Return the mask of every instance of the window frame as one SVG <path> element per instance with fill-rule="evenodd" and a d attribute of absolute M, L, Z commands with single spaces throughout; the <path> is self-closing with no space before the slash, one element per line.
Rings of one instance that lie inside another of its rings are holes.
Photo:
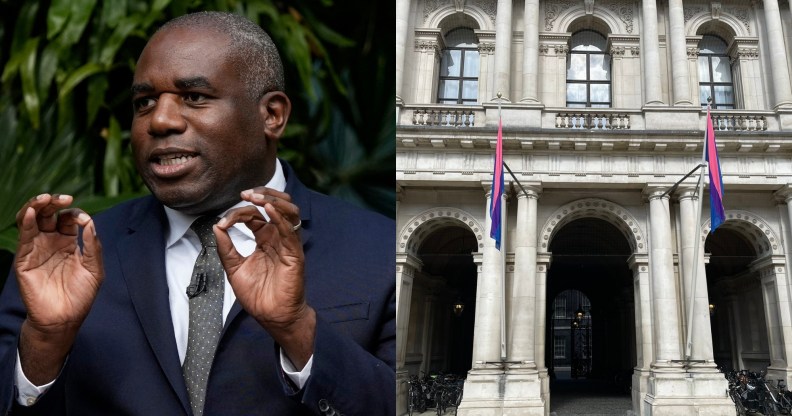
<path fill-rule="evenodd" d="M 481 60 L 479 54 L 479 72 L 476 77 L 465 76 L 465 52 L 479 52 L 477 46 L 463 47 L 457 46 L 442 48 L 440 63 L 440 73 L 442 73 L 442 64 L 447 52 L 457 50 L 461 51 L 460 56 L 460 61 L 459 76 L 448 76 L 438 75 L 437 92 L 437 97 L 436 102 L 440 104 L 453 105 L 451 104 L 468 105 L 475 105 L 479 103 L 478 90 L 475 98 L 464 98 L 464 81 L 476 81 L 477 85 L 480 80 L 480 64 Z M 442 96 L 443 92 L 443 81 L 456 81 L 458 84 L 457 97 L 446 97 Z M 471 30 L 468 28 L 457 28 L 447 32 L 449 34 L 457 30 Z M 446 102 L 454 99 L 454 103 Z"/>
<path fill-rule="evenodd" d="M 584 55 L 586 62 L 586 80 L 569 80 L 568 71 L 565 75 L 565 102 L 567 108 L 612 108 L 613 104 L 613 81 L 612 77 L 613 57 L 606 50 L 596 51 L 580 50 L 574 51 L 575 45 L 572 44 L 572 39 L 570 39 L 569 51 L 567 58 L 567 65 L 569 65 L 573 55 Z M 591 80 L 591 55 L 603 55 L 603 63 L 608 62 L 610 70 L 609 80 Z M 568 101 L 569 87 L 571 85 L 585 85 L 586 97 L 585 101 Z M 592 101 L 591 85 L 608 85 L 608 101 Z M 572 35 L 573 38 L 582 32 L 591 32 L 598 35 L 607 41 L 607 38 L 600 33 L 590 29 L 585 29 L 579 31 Z"/>
<path fill-rule="evenodd" d="M 734 73 L 730 57 L 726 52 L 718 53 L 702 52 L 700 46 L 705 37 L 715 38 L 724 43 L 724 45 L 729 46 L 726 41 L 718 36 L 712 35 L 704 35 L 699 43 L 699 53 L 697 62 L 703 58 L 707 58 L 707 66 L 709 78 L 709 82 L 705 82 L 699 79 L 699 95 L 702 87 L 708 87 L 712 100 L 711 109 L 735 109 L 737 104 L 736 101 L 736 91 L 734 81 Z M 729 62 L 729 69 L 731 82 L 715 82 L 712 59 L 713 57 L 724 58 Z M 715 87 L 726 86 L 731 87 L 732 95 L 732 103 L 719 104 L 716 100 Z M 702 108 L 707 108 L 708 102 L 700 103 Z"/>

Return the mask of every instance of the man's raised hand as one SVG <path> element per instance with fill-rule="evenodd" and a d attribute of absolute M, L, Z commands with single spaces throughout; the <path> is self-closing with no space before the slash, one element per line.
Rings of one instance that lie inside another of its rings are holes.
<path fill-rule="evenodd" d="M 16 220 L 19 231 L 19 244 L 14 265 L 22 298 L 27 310 L 27 317 L 22 326 L 19 349 L 23 370 L 28 379 L 35 384 L 43 384 L 52 380 L 59 372 L 79 328 L 89 311 L 104 277 L 101 248 L 92 218 L 80 209 L 69 208 L 73 199 L 70 195 L 42 194 L 27 202 L 17 214 Z M 83 227 L 83 245 L 82 250 L 77 243 L 79 227 Z"/>

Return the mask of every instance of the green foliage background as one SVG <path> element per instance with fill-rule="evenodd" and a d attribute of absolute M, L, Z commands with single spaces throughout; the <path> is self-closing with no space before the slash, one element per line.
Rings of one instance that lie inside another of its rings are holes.
<path fill-rule="evenodd" d="M 128 142 L 131 111 L 129 87 L 137 58 L 148 38 L 162 23 L 178 15 L 199 10 L 221 10 L 242 14 L 261 25 L 278 44 L 286 66 L 287 90 L 295 108 L 278 154 L 295 166 L 302 180 L 311 187 L 395 217 L 394 141 L 394 57 L 393 4 L 362 0 L 248 1 L 226 0 L 72 0 L 26 1 L 0 0 L 0 61 L 1 74 L 0 109 L 0 235 L 1 265 L 6 266 L 16 246 L 15 214 L 27 199 L 45 191 L 74 194 L 77 206 L 94 213 L 115 203 L 148 192 L 136 174 Z"/>

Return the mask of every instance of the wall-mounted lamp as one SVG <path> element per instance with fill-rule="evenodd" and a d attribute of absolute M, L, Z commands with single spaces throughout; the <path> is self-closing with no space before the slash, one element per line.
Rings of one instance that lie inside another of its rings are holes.
<path fill-rule="evenodd" d="M 453 303 L 452 308 L 453 312 L 456 317 L 460 317 L 464 309 L 465 305 L 460 299 L 457 299 L 457 301 Z"/>
<path fill-rule="evenodd" d="M 713 316 L 715 312 L 715 305 L 710 303 L 709 306 L 709 310 L 710 316 Z"/>

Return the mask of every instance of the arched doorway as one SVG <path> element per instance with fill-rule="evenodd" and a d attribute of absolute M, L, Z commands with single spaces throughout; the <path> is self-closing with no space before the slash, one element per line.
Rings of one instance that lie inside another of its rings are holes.
<path fill-rule="evenodd" d="M 762 287 L 758 271 L 750 266 L 757 261 L 758 253 L 741 232 L 724 225 L 715 232 L 708 236 L 705 243 L 705 253 L 709 253 L 709 261 L 706 267 L 708 289 L 710 300 L 710 313 L 715 361 L 720 368 L 726 370 L 732 369 L 737 370 L 745 369 L 757 372 L 767 370 L 771 360 Z"/>
<path fill-rule="evenodd" d="M 563 224 L 553 237 L 549 245 L 552 261 L 547 280 L 547 299 L 561 299 L 560 295 L 579 292 L 585 295 L 589 307 L 585 308 L 582 296 L 576 308 L 580 307 L 583 314 L 578 324 L 588 326 L 581 334 L 586 340 L 581 342 L 590 349 L 580 358 L 585 358 L 583 372 L 575 370 L 577 377 L 572 377 L 572 367 L 567 380 L 563 378 L 559 368 L 553 368 L 555 339 L 554 328 L 566 325 L 571 333 L 575 332 L 574 319 L 553 319 L 552 301 L 548 303 L 548 316 L 545 357 L 551 376 L 550 392 L 551 396 L 551 411 L 558 411 L 570 402 L 593 395 L 619 396 L 625 411 L 631 409 L 631 399 L 629 393 L 632 371 L 636 364 L 635 335 L 635 312 L 633 289 L 633 275 L 627 262 L 633 250 L 622 231 L 610 222 L 600 218 L 584 216 Z"/>
<path fill-rule="evenodd" d="M 424 237 L 417 250 L 417 257 L 422 263 L 421 271 L 416 272 L 411 301 L 405 366 L 410 374 L 422 375 L 443 372 L 464 376 L 472 365 L 473 330 L 474 326 L 477 270 L 472 253 L 478 251 L 476 235 L 464 226 L 451 224 L 437 227 Z"/>

